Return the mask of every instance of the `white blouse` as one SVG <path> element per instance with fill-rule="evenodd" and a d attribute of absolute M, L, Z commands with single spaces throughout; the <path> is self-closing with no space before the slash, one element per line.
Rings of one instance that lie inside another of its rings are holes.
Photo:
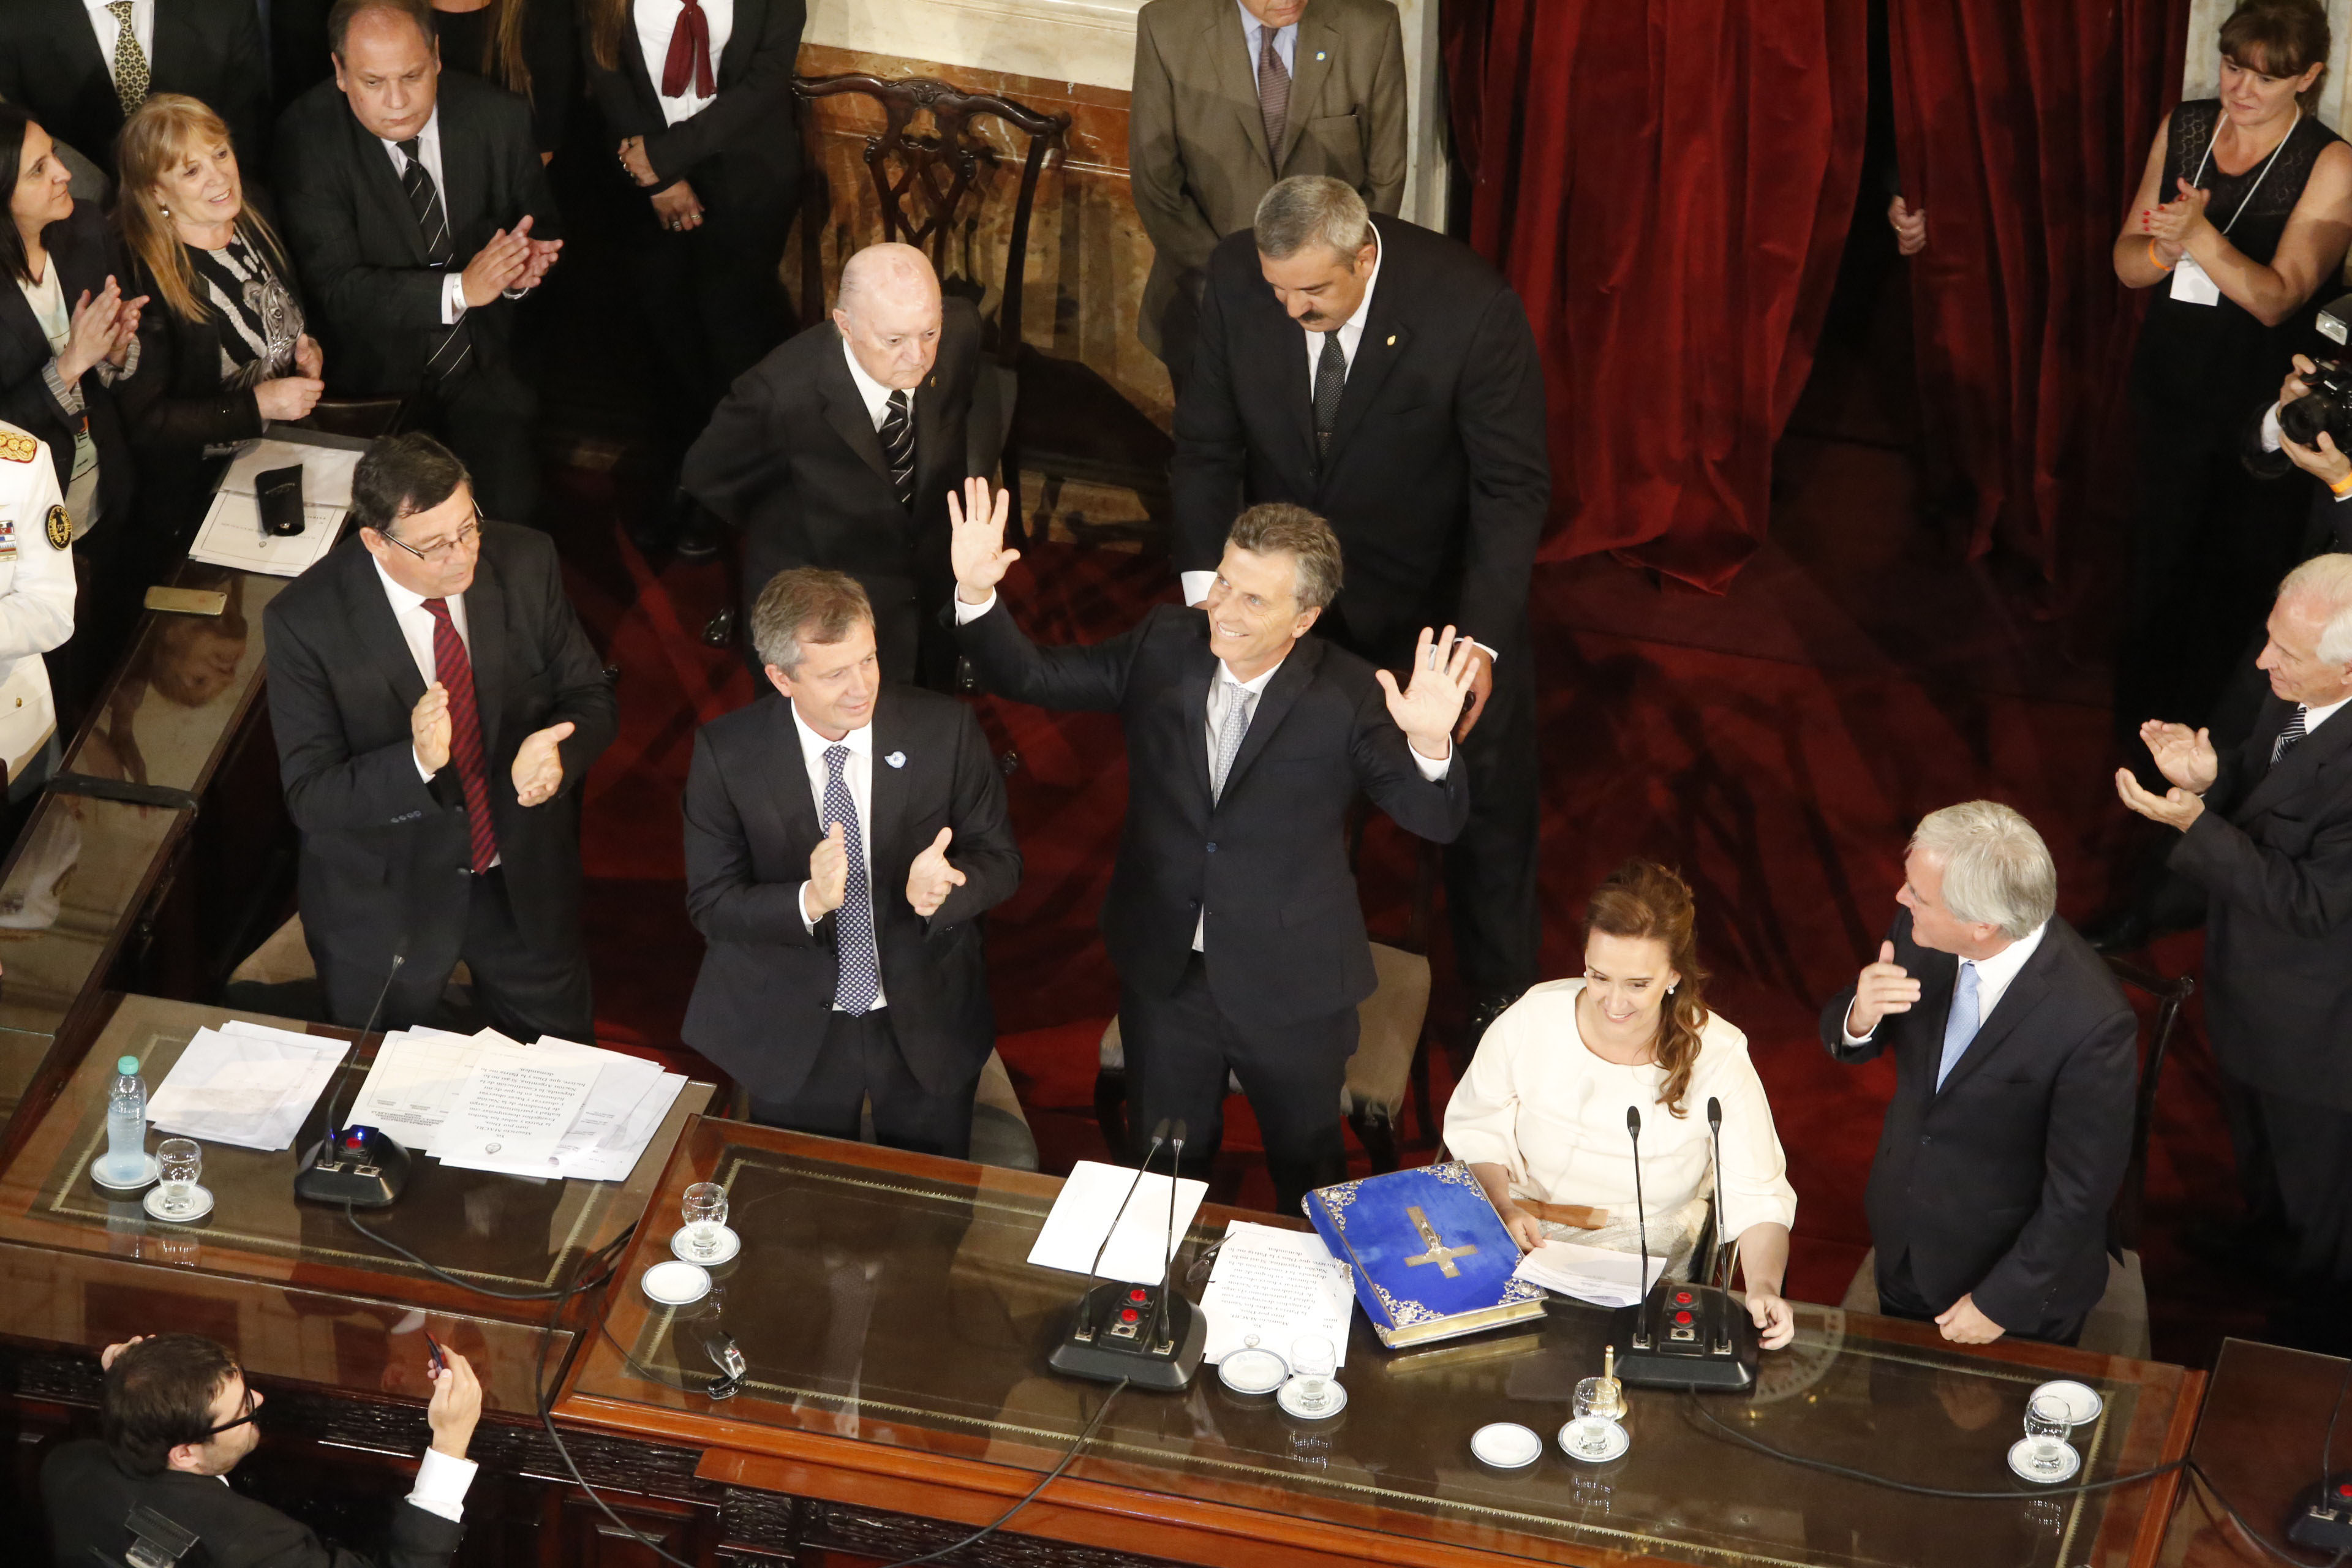
<path fill-rule="evenodd" d="M 1792 1226 L 1797 1203 L 1763 1087 L 1748 1058 L 1745 1034 L 1717 1015 L 1707 1020 L 1679 1119 L 1658 1101 L 1666 1073 L 1655 1065 L 1627 1067 L 1606 1061 L 1585 1046 L 1577 1028 L 1576 1002 L 1585 982 L 1576 977 L 1537 985 L 1491 1024 L 1445 1112 L 1444 1141 L 1454 1158 L 1506 1167 L 1514 1197 L 1604 1209 L 1608 1221 L 1598 1233 L 1549 1228 L 1551 1235 L 1633 1251 L 1636 1228 L 1633 1145 L 1625 1124 L 1629 1105 L 1641 1111 L 1640 1170 L 1653 1254 L 1694 1240 L 1713 1182 L 1706 1103 L 1711 1095 L 1723 1104 L 1724 1240 L 1766 1220 Z"/>

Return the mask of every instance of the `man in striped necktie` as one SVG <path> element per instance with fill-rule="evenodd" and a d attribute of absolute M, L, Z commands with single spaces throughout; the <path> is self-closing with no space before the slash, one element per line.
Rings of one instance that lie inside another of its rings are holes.
<path fill-rule="evenodd" d="M 2275 1266 L 2299 1281 L 2272 1322 L 2273 1337 L 2341 1354 L 2352 1344 L 2352 721 L 2340 715 L 2352 698 L 2352 554 L 2325 553 L 2298 565 L 2280 584 L 2258 661 L 2272 691 L 2244 743 L 2220 753 L 2206 731 L 2151 721 L 2140 732 L 2170 787 L 2159 797 L 2118 769 L 2116 787 L 2130 810 L 2181 832 L 2167 865 L 2206 896 L 2206 1011 L 2248 1215 L 2233 1228 L 2242 1260 Z"/>

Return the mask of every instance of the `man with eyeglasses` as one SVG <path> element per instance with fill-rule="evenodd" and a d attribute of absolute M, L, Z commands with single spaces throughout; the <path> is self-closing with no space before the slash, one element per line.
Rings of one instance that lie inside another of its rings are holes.
<path fill-rule="evenodd" d="M 542 1034 L 585 1041 L 593 1031 L 590 982 L 580 927 L 579 782 L 615 733 L 615 703 L 601 663 L 567 600 L 552 542 L 526 527 L 480 519 L 466 467 L 429 435 L 412 433 L 374 441 L 354 470 L 351 515 L 356 531 L 268 605 L 268 694 L 288 806 L 303 838 L 299 907 L 332 1020 L 364 1027 L 396 955 L 404 955 L 383 1007 L 387 1027 L 434 1021 L 456 963 L 467 963 L 477 1006 L 498 1028 L 529 1041 Z"/>
<path fill-rule="evenodd" d="M 257 1415 L 265 1401 L 225 1347 L 201 1335 L 164 1333 L 110 1345 L 103 1352 L 102 1437 L 66 1443 L 42 1467 L 41 1486 L 57 1568 L 127 1563 L 137 1547 L 148 1560 L 205 1563 L 208 1568 L 365 1568 L 369 1559 L 321 1540 L 305 1524 L 232 1489 L 227 1474 L 260 1444 Z M 462 1504 L 477 1467 L 465 1456 L 481 1409 L 482 1389 L 465 1357 L 445 1349 L 425 1414 L 432 1436 L 410 1495 L 393 1513 L 384 1568 L 437 1568 L 450 1562 L 462 1538 Z"/>

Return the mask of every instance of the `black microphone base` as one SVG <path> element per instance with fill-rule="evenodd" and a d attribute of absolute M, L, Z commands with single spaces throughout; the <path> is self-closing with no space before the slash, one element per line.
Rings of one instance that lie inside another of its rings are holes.
<path fill-rule="evenodd" d="M 1754 1388 L 1760 1352 L 1758 1331 L 1744 1307 L 1721 1288 L 1661 1279 L 1644 1302 L 1618 1310 L 1612 1323 L 1618 1378 L 1628 1386 L 1738 1393 Z"/>
<path fill-rule="evenodd" d="M 1092 1288 L 1080 1300 L 1070 1326 L 1048 1357 L 1053 1371 L 1108 1384 L 1125 1381 L 1136 1387 L 1172 1392 L 1188 1388 L 1199 1370 L 1205 1344 L 1205 1321 L 1192 1303 L 1166 1285 L 1143 1287 L 1111 1280 Z M 1161 1290 L 1168 1290 L 1164 1331 L 1153 1333 Z"/>
<path fill-rule="evenodd" d="M 387 1207 L 399 1198 L 410 1173 L 411 1155 L 398 1142 L 379 1129 L 353 1128 L 311 1146 L 304 1152 L 294 1184 L 295 1196 L 301 1200 L 362 1208 Z"/>
<path fill-rule="evenodd" d="M 2297 1497 L 2287 1521 L 2286 1537 L 2292 1543 L 2315 1551 L 2335 1553 L 2352 1552 L 2352 1472 L 2338 1472 L 2304 1489 Z"/>

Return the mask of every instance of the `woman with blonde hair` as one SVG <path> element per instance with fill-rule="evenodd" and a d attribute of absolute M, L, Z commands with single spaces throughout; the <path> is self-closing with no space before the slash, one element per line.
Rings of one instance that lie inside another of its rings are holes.
<path fill-rule="evenodd" d="M 1780 1297 L 1796 1203 L 1767 1099 L 1741 1032 L 1707 1008 L 1695 938 L 1695 904 L 1688 885 L 1665 867 L 1636 859 L 1597 888 L 1586 908 L 1585 974 L 1536 985 L 1489 1026 L 1445 1113 L 1444 1142 L 1454 1156 L 1469 1163 L 1517 1242 L 1528 1251 L 1551 1237 L 1633 1253 L 1642 1246 L 1628 1108 L 1641 1112 L 1640 1170 L 1649 1255 L 1674 1268 L 1686 1264 L 1705 1224 L 1715 1184 L 1707 1102 L 1721 1102 L 1724 1208 L 1717 1232 L 1737 1241 L 1748 1309 L 1768 1349 L 1785 1345 L 1794 1334 L 1790 1307 Z"/>
<path fill-rule="evenodd" d="M 149 494 L 162 504 L 182 507 L 199 491 L 204 448 L 260 436 L 270 423 L 307 417 L 323 391 L 323 353 L 308 333 L 290 265 L 273 228 L 247 199 L 226 126 L 208 106 L 184 94 L 152 95 L 124 125 L 117 145 L 121 184 L 117 220 L 133 260 L 137 287 L 154 301 L 141 319 L 141 370 L 118 391 Z M 173 533 L 188 520 L 167 520 Z"/>

